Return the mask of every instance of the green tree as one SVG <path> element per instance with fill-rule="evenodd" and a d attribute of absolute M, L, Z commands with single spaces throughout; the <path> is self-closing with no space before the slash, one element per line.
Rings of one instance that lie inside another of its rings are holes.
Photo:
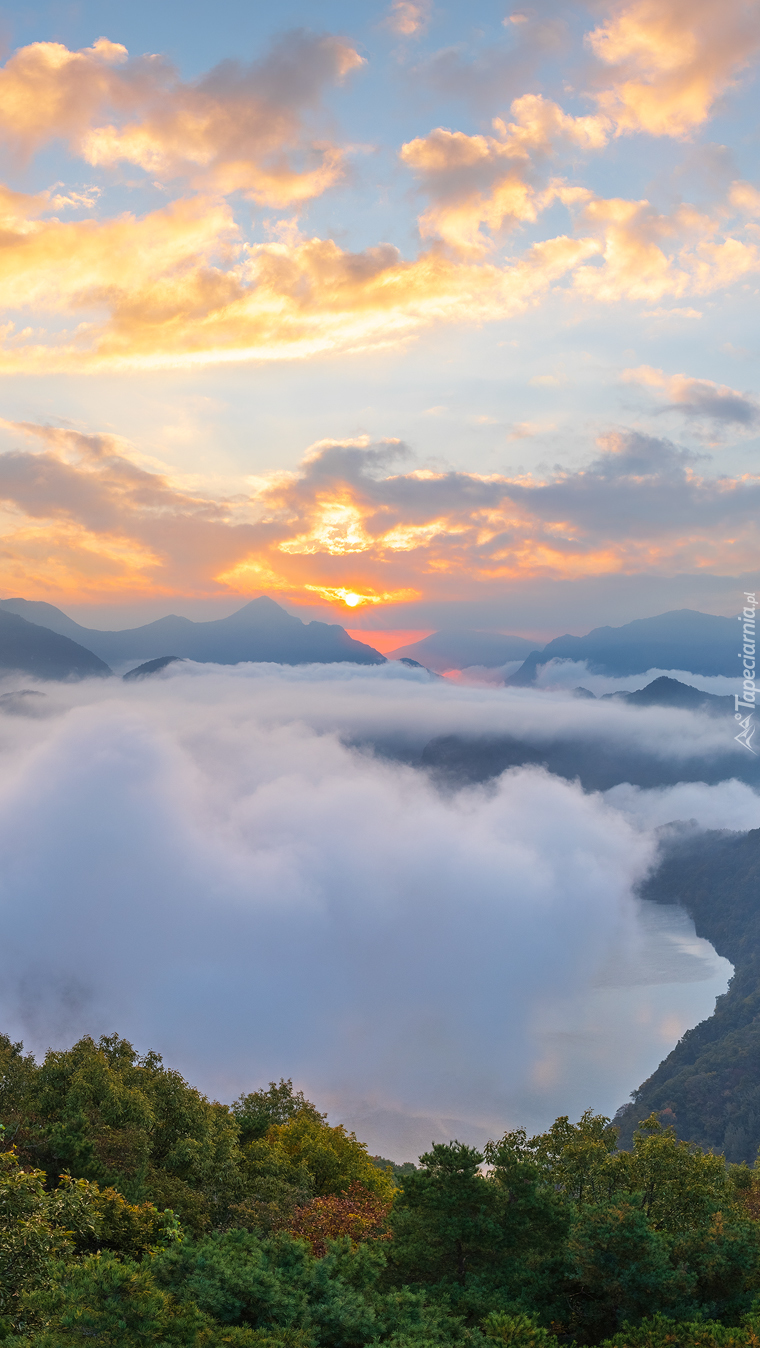
<path fill-rule="evenodd" d="M 35 1149 L 52 1185 L 63 1168 L 75 1176 L 117 1189 L 131 1202 L 153 1201 L 161 1209 L 170 1208 L 180 1213 L 189 1226 L 199 1230 L 223 1218 L 230 1204 L 242 1196 L 238 1126 L 226 1106 L 210 1102 L 176 1072 L 165 1068 L 159 1056 L 153 1053 L 140 1057 L 129 1042 L 115 1035 L 102 1037 L 97 1043 L 87 1036 L 67 1051 L 49 1052 L 36 1074 L 28 1100 L 34 1118 L 38 1120 Z"/>
<path fill-rule="evenodd" d="M 266 1237 L 238 1229 L 186 1242 L 157 1256 L 153 1266 L 159 1283 L 178 1298 L 190 1299 L 219 1325 L 248 1328 L 259 1333 L 303 1333 L 315 1348 L 353 1348 L 357 1345 L 388 1342 L 399 1348 L 404 1345 L 457 1344 L 466 1339 L 462 1322 L 442 1308 L 428 1303 L 420 1292 L 382 1287 L 386 1261 L 381 1248 L 365 1244 L 353 1247 L 348 1238 L 330 1243 L 326 1256 L 316 1259 L 306 1242 L 284 1233 Z"/>
<path fill-rule="evenodd" d="M 287 1122 L 269 1127 L 264 1140 L 267 1146 L 280 1156 L 287 1159 L 296 1174 L 303 1166 L 311 1177 L 314 1197 L 346 1192 L 353 1183 L 359 1183 L 372 1193 L 392 1200 L 395 1189 L 392 1177 L 375 1166 L 364 1144 L 358 1141 L 354 1133 L 348 1133 L 342 1125 L 330 1126 L 323 1117 L 303 1109 Z"/>
<path fill-rule="evenodd" d="M 488 1177 L 481 1173 L 483 1154 L 461 1143 L 437 1144 L 420 1159 L 421 1169 L 404 1178 L 391 1217 L 393 1239 L 389 1247 L 389 1266 L 399 1280 L 429 1286 L 472 1322 L 492 1310 L 507 1309 L 518 1299 L 523 1308 L 532 1310 L 567 1230 L 567 1221 L 553 1193 L 541 1188 L 537 1168 L 505 1143 L 498 1154 L 492 1153 L 493 1170 Z"/>
<path fill-rule="evenodd" d="M 64 1348 L 68 1345 L 81 1345 L 83 1339 L 92 1339 L 102 1348 L 142 1348 L 147 1342 L 172 1348 L 194 1348 L 206 1338 L 211 1342 L 213 1327 L 192 1302 L 179 1303 L 155 1283 L 148 1265 L 117 1257 L 109 1252 L 86 1257 L 82 1262 L 60 1261 L 54 1265 L 50 1284 L 25 1295 L 24 1309 L 32 1325 L 36 1325 L 23 1340 L 24 1348 Z"/>
<path fill-rule="evenodd" d="M 671 1257 L 671 1241 L 667 1235 L 652 1228 L 638 1202 L 623 1198 L 612 1203 L 584 1207 L 573 1227 L 568 1244 L 568 1268 L 563 1290 L 566 1298 L 568 1327 L 579 1343 L 595 1343 L 620 1329 L 625 1321 L 637 1322 L 656 1311 L 686 1317 L 694 1306 L 694 1274 L 682 1266 L 674 1267 Z"/>
<path fill-rule="evenodd" d="M 678 1139 L 673 1127 L 664 1128 L 656 1116 L 652 1116 L 642 1123 L 634 1137 L 632 1151 L 617 1153 L 616 1166 L 627 1192 L 640 1194 L 642 1206 L 649 1222 L 658 1229 L 676 1233 L 709 1224 L 711 1215 L 720 1208 L 735 1206 L 735 1193 L 729 1181 L 724 1158 L 707 1153 L 692 1144 Z"/>
<path fill-rule="evenodd" d="M 291 1079 L 281 1079 L 279 1083 L 270 1082 L 268 1089 L 241 1095 L 232 1105 L 232 1112 L 239 1127 L 241 1143 L 245 1144 L 253 1140 L 262 1138 L 272 1126 L 287 1123 L 298 1115 L 307 1115 L 316 1121 L 324 1121 L 326 1116 L 319 1113 L 314 1105 L 305 1098 L 302 1091 L 294 1091 Z"/>

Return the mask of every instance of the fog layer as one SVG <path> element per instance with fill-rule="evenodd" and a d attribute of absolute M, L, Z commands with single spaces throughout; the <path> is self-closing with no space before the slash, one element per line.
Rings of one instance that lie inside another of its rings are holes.
<path fill-rule="evenodd" d="M 0 1026 L 39 1051 L 83 1033 L 119 1032 L 157 1050 L 211 1093 L 227 1098 L 281 1075 L 291 1076 L 337 1118 L 347 1119 L 371 1145 L 403 1159 L 438 1138 L 455 1134 L 475 1140 L 516 1122 L 537 1126 L 586 1105 L 613 1110 L 690 1024 L 708 1014 L 730 971 L 677 913 L 665 928 L 631 894 L 655 856 L 655 827 L 677 817 L 742 829 L 760 824 L 760 800 L 740 782 L 643 791 L 623 786 L 595 796 L 536 767 L 511 770 L 489 786 L 443 791 L 411 762 L 432 735 L 527 729 L 536 734 L 610 737 L 622 747 L 644 743 L 666 757 L 723 752 L 732 727 L 689 713 L 581 702 L 542 691 L 461 687 L 395 667 L 203 667 L 186 664 L 139 684 L 38 685 L 45 698 L 10 699 L 0 720 L 0 922 Z"/>

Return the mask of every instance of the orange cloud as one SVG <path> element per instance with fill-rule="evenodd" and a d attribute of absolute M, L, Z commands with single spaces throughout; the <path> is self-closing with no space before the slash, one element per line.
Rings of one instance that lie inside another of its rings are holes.
<path fill-rule="evenodd" d="M 599 238 L 598 264 L 578 266 L 573 277 L 573 289 L 589 298 L 608 303 L 626 299 L 652 302 L 667 296 L 701 295 L 732 284 L 760 268 L 760 252 L 756 244 L 724 233 L 726 221 L 702 215 L 689 205 L 682 205 L 669 215 L 659 215 L 647 201 L 592 199 L 583 204 L 581 226 Z"/>
<path fill-rule="evenodd" d="M 30 195 L 0 187 L 0 291 L 8 309 L 30 313 L 30 321 L 0 323 L 0 373 L 148 369 L 247 360 L 292 359 L 399 344 L 428 325 L 444 322 L 480 322 L 518 314 L 554 286 L 603 304 L 701 295 L 733 284 L 759 268 L 760 252 L 746 217 L 756 209 L 755 188 L 736 182 L 726 203 L 710 217 L 685 205 L 664 217 L 643 201 L 596 199 L 588 190 L 550 175 L 560 150 L 602 149 L 613 125 L 606 115 L 571 117 L 555 103 L 531 93 L 513 101 L 509 121 L 495 120 L 491 136 L 438 129 L 403 146 L 401 154 L 430 200 L 419 226 L 429 245 L 411 261 L 385 243 L 352 254 L 330 239 L 300 237 L 296 226 L 273 231 L 278 242 L 250 245 L 224 196 L 232 191 L 288 208 L 324 190 L 341 173 L 341 150 L 307 135 L 306 126 L 327 84 L 343 78 L 361 59 L 344 39 L 297 34 L 284 38 L 257 66 L 226 65 L 193 83 L 184 83 L 161 57 L 130 60 L 124 48 L 105 39 L 77 53 L 53 42 L 22 47 L 0 70 L 0 133 L 19 151 L 30 152 L 57 135 L 98 166 L 126 159 L 163 178 L 185 175 L 185 193 L 166 207 L 136 217 L 58 219 L 52 211 L 91 211 L 99 189 Z M 498 264 L 487 257 L 501 231 L 531 221 L 558 200 L 577 217 L 577 232 L 547 238 Z M 636 26 L 630 6 L 595 32 L 600 51 L 620 57 Z M 397 533 L 401 551 L 410 546 L 411 533 Z M 730 233 L 731 209 L 743 219 Z"/>
<path fill-rule="evenodd" d="M 166 60 L 152 55 L 130 62 L 125 48 L 102 37 L 93 47 L 74 52 L 57 43 L 36 43 L 17 51 L 0 71 L 0 135 L 13 147 L 27 155 L 53 138 L 63 139 L 92 166 L 107 166 L 122 162 L 134 163 L 161 182 L 184 176 L 200 191 L 227 194 L 240 191 L 255 201 L 279 207 L 292 206 L 321 194 L 341 177 L 344 159 L 337 147 L 306 135 L 303 116 L 317 107 L 324 87 L 338 82 L 364 62 L 352 46 L 341 38 L 297 33 L 282 39 L 264 60 L 246 68 L 230 60 L 195 83 L 183 83 Z M 287 155 L 296 149 L 307 162 L 295 170 Z"/>
<path fill-rule="evenodd" d="M 182 490 L 165 477 L 138 466 L 128 445 L 112 436 L 30 425 L 10 429 L 42 446 L 0 454 L 0 509 L 3 513 L 3 587 L 60 600 L 104 597 L 121 591 L 141 595 L 247 595 L 268 591 L 291 601 L 311 594 L 345 612 L 357 607 L 469 599 L 501 594 L 506 581 L 516 584 L 535 578 L 575 579 L 604 574 L 682 574 L 708 566 L 740 573 L 759 545 L 760 479 L 701 478 L 695 470 L 696 457 L 666 441 L 637 434 L 612 434 L 601 443 L 599 455 L 581 470 L 537 480 L 452 472 L 397 471 L 403 446 L 325 442 L 305 459 L 299 471 L 260 481 L 251 498 L 214 499 Z"/>
<path fill-rule="evenodd" d="M 4 235 L 0 259 L 0 291 L 9 309 L 32 309 L 35 328 L 0 327 L 0 373 L 191 366 L 250 359 L 279 360 L 396 344 L 433 323 L 487 321 L 520 312 L 558 282 L 596 302 L 645 301 L 707 293 L 733 284 L 760 268 L 759 245 L 727 230 L 724 210 L 710 218 L 684 205 L 668 216 L 658 215 L 646 201 L 598 200 L 583 190 L 554 186 L 546 190 L 579 208 L 579 238 L 561 235 L 539 242 L 504 264 L 455 258 L 435 245 L 409 262 L 387 243 L 352 254 L 330 240 L 304 239 L 295 233 L 277 243 L 246 245 L 228 205 L 217 197 L 191 196 L 139 218 L 63 221 L 44 217 L 51 205 L 49 193 L 32 197 L 0 190 Z"/>
<path fill-rule="evenodd" d="M 612 83 L 596 96 L 600 111 L 615 123 L 617 134 L 642 130 L 650 134 L 685 137 L 706 121 L 717 98 L 733 84 L 760 44 L 760 12 L 752 0 L 727 0 L 719 5 L 713 0 L 635 0 L 632 4 L 616 5 L 612 16 L 588 35 L 588 42 L 599 61 L 612 68 Z"/>
<path fill-rule="evenodd" d="M 75 314 L 83 318 L 73 332 L 35 328 L 35 341 L 9 327 L 0 350 L 0 373 L 34 370 L 149 368 L 248 359 L 284 359 L 399 342 L 429 322 L 496 318 L 518 311 L 597 247 L 595 242 L 559 238 L 535 246 L 509 268 L 461 265 L 433 251 L 407 263 L 390 244 L 351 254 L 329 241 L 314 239 L 249 247 L 240 242 L 230 210 L 220 201 L 193 197 L 144 217 L 103 222 L 26 221 L 6 236 L 0 258 L 0 284 L 8 306 L 34 305 L 37 325 L 46 312 Z"/>
<path fill-rule="evenodd" d="M 424 137 L 404 144 L 400 158 L 415 171 L 423 190 L 434 199 L 432 206 L 418 219 L 422 238 L 439 238 L 463 254 L 478 254 L 490 247 L 490 241 L 481 231 L 483 225 L 494 234 L 516 223 L 536 220 L 540 213 L 557 199 L 570 202 L 589 195 L 560 181 L 542 184 L 537 163 L 553 155 L 562 144 L 588 149 L 600 149 L 606 142 L 609 123 L 601 116 L 573 118 L 556 104 L 536 95 L 526 95 L 511 104 L 515 122 L 493 121 L 497 136 L 468 135 L 439 128 Z"/>

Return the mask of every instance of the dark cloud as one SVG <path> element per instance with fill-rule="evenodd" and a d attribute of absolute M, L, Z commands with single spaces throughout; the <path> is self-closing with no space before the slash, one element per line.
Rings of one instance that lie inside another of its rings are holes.
<path fill-rule="evenodd" d="M 681 398 L 664 410 L 676 410 L 681 411 L 692 417 L 706 417 L 714 421 L 749 426 L 757 425 L 760 420 L 760 406 L 754 398 L 729 389 L 724 389 L 709 382 L 694 379 L 685 382 Z"/>

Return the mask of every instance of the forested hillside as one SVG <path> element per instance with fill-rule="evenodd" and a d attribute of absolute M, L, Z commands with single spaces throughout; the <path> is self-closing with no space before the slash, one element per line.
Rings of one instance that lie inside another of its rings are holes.
<path fill-rule="evenodd" d="M 717 999 L 715 1014 L 688 1032 L 615 1119 L 621 1128 L 621 1140 L 629 1145 L 637 1122 L 655 1110 L 683 1137 L 724 1153 L 729 1161 L 754 1162 L 760 1146 L 760 832 L 760 828 L 745 834 L 688 832 L 665 841 L 661 865 L 642 888 L 642 896 L 649 901 L 683 904 L 694 920 L 697 932 L 733 963 L 735 971 L 727 993 Z"/>
<path fill-rule="evenodd" d="M 559 1342 L 657 1348 L 661 1345 L 756 1346 L 760 1336 L 760 1175 L 679 1141 L 653 1118 L 636 1134 L 631 1151 L 621 1151 L 609 1120 L 588 1113 L 574 1126 L 563 1117 L 537 1138 L 512 1130 L 480 1152 L 457 1142 L 434 1144 L 415 1166 L 384 1167 L 353 1135 L 333 1125 L 287 1080 L 241 1097 L 230 1107 L 209 1101 L 153 1054 L 140 1057 L 115 1035 L 48 1054 L 41 1065 L 6 1038 L 0 1040 L 0 1336 L 17 1348 L 63 1348 L 86 1341 L 117 1348 L 149 1344 L 171 1348 L 352 1348 L 375 1343 L 410 1348 L 505 1344 L 520 1348 L 557 1348 Z"/>

